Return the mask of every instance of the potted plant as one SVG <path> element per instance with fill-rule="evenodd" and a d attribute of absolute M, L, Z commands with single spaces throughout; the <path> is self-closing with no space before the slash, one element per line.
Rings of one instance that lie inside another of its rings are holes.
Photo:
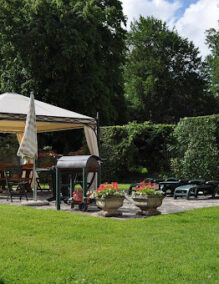
<path fill-rule="evenodd" d="M 157 184 L 149 182 L 147 183 L 143 181 L 139 184 L 141 185 L 137 187 L 136 186 L 131 196 L 133 201 L 135 205 L 141 209 L 141 210 L 140 214 L 144 215 L 149 216 L 159 215 L 161 213 L 157 209 L 162 203 L 164 196 L 162 192 L 158 190 Z"/>
<path fill-rule="evenodd" d="M 43 168 L 52 167 L 50 166 L 56 165 L 57 161 L 57 159 L 61 156 L 59 155 L 53 151 L 51 146 L 44 146 L 42 152 L 39 152 L 38 155 L 38 167 Z"/>
<path fill-rule="evenodd" d="M 100 216 L 109 217 L 121 216 L 122 214 L 123 213 L 117 210 L 123 205 L 124 198 L 124 193 L 118 189 L 118 183 L 112 182 L 114 183 L 109 184 L 109 183 L 100 184 L 99 188 L 93 193 L 92 192 L 91 198 L 95 198 L 96 200 L 96 205 L 100 208 L 102 209 L 99 213 Z"/>

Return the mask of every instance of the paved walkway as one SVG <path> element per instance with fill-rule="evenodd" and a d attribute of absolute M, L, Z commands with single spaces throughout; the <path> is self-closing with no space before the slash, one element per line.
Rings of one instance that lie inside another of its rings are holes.
<path fill-rule="evenodd" d="M 165 214 L 181 212 L 194 209 L 208 207 L 219 206 L 219 195 L 217 195 L 215 199 L 208 197 L 204 196 L 200 196 L 196 199 L 192 197 L 189 201 L 184 198 L 179 198 L 176 200 L 173 199 L 173 197 L 165 197 L 163 201 L 162 206 L 158 208 L 161 214 Z M 120 210 L 122 211 L 123 215 L 120 219 L 123 219 L 146 218 L 135 214 L 140 211 L 131 201 L 126 199 L 123 206 Z M 80 214 L 84 214 L 92 216 L 98 216 L 99 209 L 97 208 L 95 204 L 90 204 L 88 208 L 88 212 L 83 212 L 79 211 L 77 204 L 74 209 L 71 209 L 70 206 L 62 202 L 61 205 L 61 210 L 72 212 Z M 13 202 L 7 201 L 7 195 L 0 192 L 0 204 L 4 204 L 21 206 L 25 200 L 23 198 L 21 203 L 20 200 L 16 198 L 13 199 Z M 55 205 L 55 201 L 51 201 L 48 205 L 42 206 L 36 206 L 37 209 L 49 209 L 56 210 Z M 51 196 L 51 192 L 38 192 L 38 200 L 45 200 Z M 31 194 L 29 197 L 31 202 L 32 196 L 31 198 Z"/>

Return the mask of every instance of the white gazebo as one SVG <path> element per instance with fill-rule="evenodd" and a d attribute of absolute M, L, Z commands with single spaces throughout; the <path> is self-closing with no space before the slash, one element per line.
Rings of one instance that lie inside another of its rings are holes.
<path fill-rule="evenodd" d="M 67 130 L 78 129 L 82 128 L 84 129 L 87 142 L 91 155 L 92 154 L 99 156 L 98 144 L 97 137 L 97 124 L 96 119 L 61 108 L 53 105 L 42 102 L 38 100 L 35 100 L 36 121 L 37 129 L 37 133 L 60 131 Z M 0 95 L 0 132 L 5 133 L 16 133 L 19 143 L 21 142 L 23 135 L 25 127 L 26 116 L 28 111 L 29 103 L 30 98 L 19 94 L 13 93 L 5 93 Z"/>

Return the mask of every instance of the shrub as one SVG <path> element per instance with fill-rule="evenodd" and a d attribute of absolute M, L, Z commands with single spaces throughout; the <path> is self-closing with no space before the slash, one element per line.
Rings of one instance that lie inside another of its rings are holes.
<path fill-rule="evenodd" d="M 169 171 L 170 161 L 167 149 L 167 144 L 172 142 L 171 132 L 172 133 L 175 126 L 171 125 L 150 124 L 152 123 L 147 122 L 140 124 L 133 122 L 127 125 L 121 126 L 102 127 L 101 130 L 100 142 L 101 146 L 101 156 L 106 159 L 103 164 L 102 169 L 102 180 L 132 181 L 144 177 L 147 172 L 150 175 L 157 175 Z"/>
<path fill-rule="evenodd" d="M 19 144 L 16 135 L 14 134 L 1 133 L 0 136 L 0 163 L 7 163 L 9 162 L 15 164 L 19 164 L 19 158 L 17 155 L 17 151 L 19 147 Z"/>
<path fill-rule="evenodd" d="M 218 179 L 219 177 L 218 157 L 219 151 L 219 115 L 210 115 L 212 116 L 207 116 L 181 119 L 174 131 L 173 135 L 176 140 L 175 142 L 175 146 L 171 149 L 175 157 L 171 160 L 171 167 L 175 175 L 179 177 L 183 177 L 189 179 L 197 178 L 208 179 Z"/>

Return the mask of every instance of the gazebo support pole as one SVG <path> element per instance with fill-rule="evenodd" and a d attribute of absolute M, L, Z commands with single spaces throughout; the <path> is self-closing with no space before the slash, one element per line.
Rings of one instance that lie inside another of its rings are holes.
<path fill-rule="evenodd" d="M 84 200 L 86 203 L 87 197 L 87 168 L 83 168 L 83 190 Z"/>
<path fill-rule="evenodd" d="M 97 142 L 99 154 L 99 158 L 101 158 L 100 147 L 100 123 L 99 112 L 97 112 L 96 123 L 97 121 Z M 101 162 L 100 164 L 99 171 L 97 173 L 97 186 L 98 188 L 101 183 Z"/>
<path fill-rule="evenodd" d="M 59 210 L 60 210 L 60 175 L 59 170 L 56 166 L 56 209 Z"/>
<path fill-rule="evenodd" d="M 37 201 L 37 194 L 36 179 L 36 170 L 35 159 L 34 157 L 33 164 L 33 197 L 34 201 Z"/>
<path fill-rule="evenodd" d="M 70 197 L 68 198 L 73 198 L 73 189 L 74 185 L 73 180 L 73 174 L 71 174 L 70 177 Z M 73 208 L 73 200 L 71 203 L 71 208 Z"/>
<path fill-rule="evenodd" d="M 70 194 L 69 198 L 72 198 L 73 190 L 73 176 L 71 173 L 70 178 Z"/>

